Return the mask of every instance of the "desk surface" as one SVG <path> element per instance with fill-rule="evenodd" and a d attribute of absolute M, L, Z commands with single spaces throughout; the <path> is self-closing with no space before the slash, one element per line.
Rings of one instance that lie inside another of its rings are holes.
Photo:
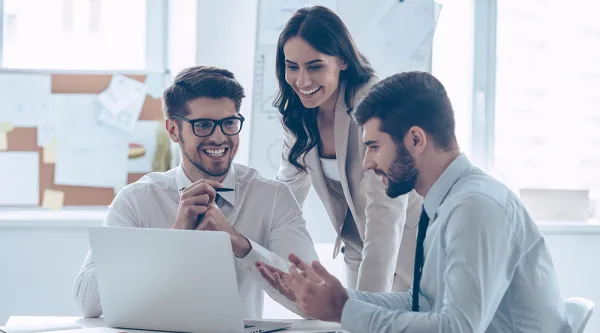
<path fill-rule="evenodd" d="M 11 316 L 6 324 L 7 332 L 23 332 L 60 330 L 64 330 L 82 328 L 105 327 L 104 323 L 102 318 L 61 317 L 39 316 Z M 293 327 L 280 332 L 291 333 L 310 332 L 314 333 L 319 332 L 341 332 L 342 330 L 339 324 L 313 320 L 291 319 L 278 319 L 277 321 L 291 322 Z M 150 331 L 134 330 L 118 330 L 121 332 L 141 333 Z M 153 333 L 160 333 L 157 331 L 151 331 Z"/>

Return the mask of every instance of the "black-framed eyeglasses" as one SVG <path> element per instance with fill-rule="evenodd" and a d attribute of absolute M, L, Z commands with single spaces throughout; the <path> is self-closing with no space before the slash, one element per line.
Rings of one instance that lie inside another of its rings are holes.
<path fill-rule="evenodd" d="M 237 134 L 241 131 L 243 123 L 245 119 L 242 115 L 240 115 L 224 118 L 220 120 L 206 119 L 202 118 L 196 119 L 188 119 L 184 117 L 174 115 L 173 118 L 179 119 L 186 122 L 190 123 L 192 127 L 194 134 L 199 137 L 206 137 L 212 135 L 217 125 L 221 128 L 222 133 L 228 136 L 232 136 Z"/>

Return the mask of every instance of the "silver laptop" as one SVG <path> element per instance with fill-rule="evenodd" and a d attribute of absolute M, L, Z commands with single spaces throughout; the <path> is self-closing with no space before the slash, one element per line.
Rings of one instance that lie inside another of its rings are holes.
<path fill-rule="evenodd" d="M 275 331 L 291 327 L 290 323 L 263 321 L 244 321 L 241 316 L 239 295 L 230 237 L 226 233 L 145 228 L 99 227 L 90 227 L 89 235 L 105 322 L 110 327 L 180 332 L 253 333 Z"/>

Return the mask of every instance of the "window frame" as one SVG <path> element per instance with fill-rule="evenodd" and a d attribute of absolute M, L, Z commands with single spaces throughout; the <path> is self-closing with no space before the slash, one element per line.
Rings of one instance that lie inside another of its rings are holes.
<path fill-rule="evenodd" d="M 475 164 L 487 172 L 491 172 L 494 168 L 495 112 L 496 76 L 496 47 L 497 25 L 497 0 L 475 0 L 474 7 L 473 67 L 472 116 L 472 125 L 471 129 L 472 139 L 472 157 Z"/>

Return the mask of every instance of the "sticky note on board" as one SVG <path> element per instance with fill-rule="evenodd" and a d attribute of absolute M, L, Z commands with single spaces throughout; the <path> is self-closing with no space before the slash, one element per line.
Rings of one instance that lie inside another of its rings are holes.
<path fill-rule="evenodd" d="M 8 149 L 7 134 L 3 132 L 0 132 L 0 151 L 5 151 Z"/>
<path fill-rule="evenodd" d="M 14 128 L 13 124 L 8 122 L 0 122 L 0 132 L 7 133 L 11 132 Z"/>
<path fill-rule="evenodd" d="M 50 189 L 45 189 L 43 195 L 42 204 L 42 208 L 56 210 L 62 209 L 64 202 L 64 192 Z"/>
<path fill-rule="evenodd" d="M 53 139 L 51 142 L 43 146 L 43 163 L 48 164 L 54 164 L 56 159 L 56 139 Z"/>
<path fill-rule="evenodd" d="M 14 128 L 13 124 L 8 122 L 0 122 L 0 151 L 4 151 L 8 150 L 8 142 L 7 133 L 11 132 Z"/>

